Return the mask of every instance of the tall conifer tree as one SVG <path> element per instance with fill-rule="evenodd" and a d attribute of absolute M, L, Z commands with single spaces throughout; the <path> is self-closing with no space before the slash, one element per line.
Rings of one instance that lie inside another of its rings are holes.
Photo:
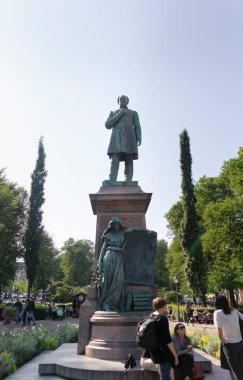
<path fill-rule="evenodd" d="M 206 271 L 200 235 L 199 219 L 196 210 L 196 198 L 194 192 L 194 187 L 192 177 L 192 159 L 190 151 L 190 141 L 188 133 L 185 128 L 180 135 L 180 159 L 182 179 L 181 188 L 182 186 L 183 206 L 183 214 L 181 234 L 181 243 L 186 256 L 186 264 L 185 271 L 188 282 L 193 291 L 194 296 L 199 295 L 201 296 L 203 302 L 205 303 L 206 284 Z"/>
<path fill-rule="evenodd" d="M 43 137 L 41 137 L 39 141 L 38 152 L 38 157 L 36 163 L 36 165 L 31 177 L 32 181 L 31 184 L 30 201 L 28 219 L 26 232 L 25 239 L 25 256 L 26 272 L 28 280 L 28 294 L 29 294 L 34 282 L 36 276 L 38 263 L 39 263 L 39 254 L 41 237 L 42 227 L 42 213 L 43 215 L 42 206 L 45 202 L 44 195 L 44 186 L 47 173 L 45 169 L 45 154 L 43 142 Z"/>

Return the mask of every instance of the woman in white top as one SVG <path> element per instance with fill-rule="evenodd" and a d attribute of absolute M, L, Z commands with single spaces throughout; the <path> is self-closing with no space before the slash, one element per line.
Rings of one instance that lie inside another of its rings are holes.
<path fill-rule="evenodd" d="M 214 313 L 214 323 L 218 330 L 218 335 L 221 342 L 222 348 L 227 360 L 231 374 L 232 378 L 236 380 L 243 380 L 243 343 L 240 328 L 239 322 L 239 318 L 243 319 L 243 315 L 237 311 L 230 308 L 227 298 L 223 295 L 219 295 L 216 299 L 216 309 L 217 309 Z"/>

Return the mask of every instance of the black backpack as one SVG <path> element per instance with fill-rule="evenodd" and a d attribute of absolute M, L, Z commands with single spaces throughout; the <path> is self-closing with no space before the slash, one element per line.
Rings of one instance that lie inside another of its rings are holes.
<path fill-rule="evenodd" d="M 138 346 L 146 350 L 151 351 L 155 350 L 159 345 L 159 340 L 157 335 L 156 324 L 160 316 L 156 316 L 150 315 L 149 317 L 143 320 L 138 323 L 136 338 L 136 343 L 137 341 Z"/>
<path fill-rule="evenodd" d="M 135 367 L 136 365 L 136 361 L 134 356 L 130 353 L 129 353 L 126 358 L 124 367 L 126 372 L 128 370 L 129 370 Z"/>

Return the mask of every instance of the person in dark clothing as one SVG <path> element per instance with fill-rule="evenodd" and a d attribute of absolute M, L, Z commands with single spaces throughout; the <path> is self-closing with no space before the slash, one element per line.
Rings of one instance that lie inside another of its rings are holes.
<path fill-rule="evenodd" d="M 157 333 L 160 343 L 160 345 L 155 350 L 151 351 L 151 357 L 153 362 L 160 365 L 160 372 L 159 376 L 160 380 L 170 380 L 170 370 L 173 365 L 178 365 L 179 362 L 175 350 L 170 333 L 168 319 L 162 314 L 166 314 L 166 302 L 160 297 L 158 297 L 153 300 L 152 305 L 154 310 L 153 315 L 157 317 L 156 322 Z"/>
<path fill-rule="evenodd" d="M 187 323 L 187 325 L 188 325 L 193 314 L 193 309 L 192 311 L 191 305 L 189 301 L 187 301 L 185 305 L 185 319 Z"/>
<path fill-rule="evenodd" d="M 185 327 L 182 323 L 177 323 L 175 326 L 174 330 L 174 334 L 172 338 L 179 361 L 178 369 L 179 368 L 180 368 L 182 373 L 185 380 L 189 380 L 193 378 L 193 367 L 194 361 L 193 356 L 193 352 L 191 344 L 190 338 L 186 336 L 186 332 Z"/>
<path fill-rule="evenodd" d="M 29 320 L 29 318 L 32 319 L 33 323 L 33 327 L 34 326 L 36 325 L 34 313 L 35 311 L 35 303 L 33 299 L 33 297 L 29 297 L 31 298 L 27 299 L 25 311 L 26 311 L 25 324 L 27 324 Z"/>
<path fill-rule="evenodd" d="M 50 302 L 48 305 L 48 315 L 47 319 L 52 319 L 52 306 Z"/>
<path fill-rule="evenodd" d="M 17 310 L 16 320 L 16 324 L 20 323 L 22 318 L 23 310 L 23 305 L 19 298 L 17 298 L 17 300 L 14 304 L 14 306 Z"/>

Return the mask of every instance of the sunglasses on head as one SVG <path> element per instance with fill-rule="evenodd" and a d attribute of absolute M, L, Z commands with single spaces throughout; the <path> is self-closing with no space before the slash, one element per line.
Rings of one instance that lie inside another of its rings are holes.
<path fill-rule="evenodd" d="M 178 327 L 177 330 L 182 329 L 180 330 L 185 329 L 185 326 L 182 325 Z"/>

